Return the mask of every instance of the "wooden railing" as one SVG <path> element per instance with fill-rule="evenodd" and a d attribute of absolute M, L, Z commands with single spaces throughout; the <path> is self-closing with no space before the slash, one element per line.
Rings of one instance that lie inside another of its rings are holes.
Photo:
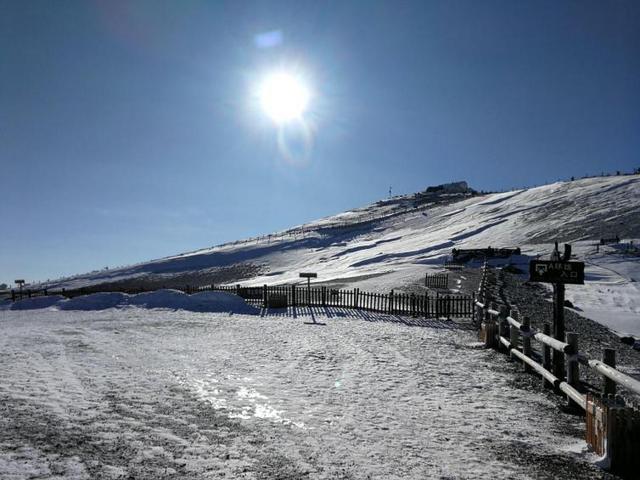
<path fill-rule="evenodd" d="M 521 318 L 516 308 L 494 303 L 492 288 L 495 283 L 485 262 L 476 301 L 474 318 L 480 325 L 480 337 L 486 347 L 501 351 L 522 362 L 525 371 L 541 375 L 544 384 L 563 394 L 568 398 L 570 407 L 577 407 L 587 413 L 586 440 L 606 461 L 603 465 L 619 472 L 633 471 L 640 462 L 627 454 L 630 448 L 640 449 L 640 412 L 632 408 L 626 408 L 624 400 L 617 393 L 618 386 L 631 395 L 640 395 L 640 381 L 616 369 L 615 349 L 605 348 L 601 360 L 591 359 L 579 351 L 579 334 L 572 332 L 567 333 L 564 339 L 553 338 L 550 334 L 551 328 L 550 323 L 545 323 L 542 333 L 533 328 L 529 317 L 525 316 Z M 601 396 L 597 396 L 587 392 L 593 387 L 581 382 L 579 365 L 589 368 L 602 378 Z M 552 365 L 552 351 L 560 352 L 557 357 L 562 359 L 562 365 Z M 540 353 L 531 347 L 534 341 L 540 345 Z"/>

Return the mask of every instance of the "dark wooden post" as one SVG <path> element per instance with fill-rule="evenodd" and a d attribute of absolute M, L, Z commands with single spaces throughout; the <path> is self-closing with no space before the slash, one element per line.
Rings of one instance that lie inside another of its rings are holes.
<path fill-rule="evenodd" d="M 394 294 L 393 290 L 391 290 L 389 295 L 388 308 L 388 313 L 393 313 L 393 302 Z"/>
<path fill-rule="evenodd" d="M 499 314 L 497 319 L 498 325 L 498 336 L 499 334 L 497 345 L 499 351 L 503 351 L 505 348 L 500 340 L 500 336 L 501 337 L 507 338 L 507 327 L 508 323 L 507 323 L 506 319 L 509 314 L 509 310 L 507 306 L 501 305 L 499 308 Z"/>
<path fill-rule="evenodd" d="M 564 341 L 566 336 L 564 320 L 565 285 L 557 283 L 553 284 L 554 294 L 554 310 L 555 314 L 554 323 L 554 338 L 560 341 Z M 564 362 L 564 353 L 553 349 L 553 373 L 558 379 L 563 380 L 565 375 Z"/>
<path fill-rule="evenodd" d="M 514 326 L 509 324 L 509 334 L 510 344 L 511 348 L 517 350 L 518 348 L 519 339 L 520 331 Z M 513 319 L 517 321 L 519 319 L 519 315 L 517 309 L 513 309 L 510 314 Z"/>
<path fill-rule="evenodd" d="M 473 293 L 472 291 L 471 304 L 471 311 L 472 323 L 476 324 L 476 309 L 475 305 L 476 297 L 475 290 Z"/>
<path fill-rule="evenodd" d="M 322 306 L 325 307 L 326 305 L 326 286 L 322 286 L 321 289 L 321 298 Z"/>
<path fill-rule="evenodd" d="M 615 350 L 610 348 L 605 348 L 603 352 L 603 363 L 611 367 L 612 368 L 616 368 Z M 604 383 L 603 388 L 603 395 L 616 395 L 616 383 L 612 380 L 608 378 L 603 376 Z"/>
<path fill-rule="evenodd" d="M 263 286 L 263 308 L 267 308 L 268 304 L 268 291 L 267 286 L 265 283 Z"/>
<path fill-rule="evenodd" d="M 546 370 L 551 371 L 551 349 L 552 348 L 543 343 L 543 366 Z M 550 336 L 551 331 L 551 327 L 549 323 L 545 323 L 543 329 L 543 333 Z M 545 388 L 549 388 L 552 386 L 543 376 L 543 385 Z"/>
<path fill-rule="evenodd" d="M 291 286 L 292 305 L 294 307 L 296 307 L 296 286 L 294 285 Z"/>
<path fill-rule="evenodd" d="M 570 385 L 577 389 L 580 389 L 579 367 L 578 360 L 579 344 L 578 346 L 578 334 L 573 332 L 566 333 L 566 342 L 571 348 L 571 352 L 566 357 L 567 381 Z M 573 407 L 577 405 L 569 398 L 569 406 Z"/>
<path fill-rule="evenodd" d="M 236 295 L 240 296 L 240 284 L 237 284 L 236 287 Z"/>
<path fill-rule="evenodd" d="M 413 293 L 412 292 L 410 301 L 411 303 L 411 315 L 414 317 L 416 317 L 416 300 L 415 293 Z"/>
<path fill-rule="evenodd" d="M 522 324 L 524 328 L 524 331 L 522 335 L 522 340 L 523 354 L 530 358 L 532 354 L 531 337 L 530 317 L 524 316 Z M 524 363 L 524 372 L 530 372 L 531 368 L 528 364 Z"/>
<path fill-rule="evenodd" d="M 358 309 L 359 307 L 359 295 L 360 293 L 358 288 L 355 288 L 354 291 L 354 305 L 353 305 L 355 309 Z"/>

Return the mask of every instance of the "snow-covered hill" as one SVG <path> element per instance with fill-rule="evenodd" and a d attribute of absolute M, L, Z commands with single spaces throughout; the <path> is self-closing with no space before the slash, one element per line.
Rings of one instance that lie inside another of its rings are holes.
<path fill-rule="evenodd" d="M 523 256 L 511 260 L 526 269 L 528 258 L 549 255 L 554 241 L 573 243 L 575 256 L 587 263 L 585 286 L 569 286 L 567 296 L 583 313 L 619 331 L 640 335 L 640 256 L 624 250 L 620 245 L 601 247 L 598 252 L 595 245 L 601 237 L 619 236 L 623 242 L 638 245 L 640 237 L 640 175 L 628 175 L 585 179 L 502 193 L 483 195 L 444 192 L 426 193 L 397 197 L 300 226 L 286 232 L 183 254 L 129 267 L 78 276 L 50 285 L 68 288 L 135 279 L 168 279 L 188 275 L 197 275 L 199 280 L 225 281 L 247 285 L 277 284 L 301 281 L 297 275 L 303 271 L 318 272 L 318 282 L 348 283 L 369 290 L 387 290 L 418 282 L 428 270 L 439 270 L 453 248 L 492 247 L 521 247 Z"/>

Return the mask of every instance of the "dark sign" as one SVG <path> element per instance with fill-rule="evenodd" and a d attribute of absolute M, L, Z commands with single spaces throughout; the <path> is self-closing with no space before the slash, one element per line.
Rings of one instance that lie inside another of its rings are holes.
<path fill-rule="evenodd" d="M 300 278 L 317 278 L 317 273 L 301 273 L 299 274 Z"/>
<path fill-rule="evenodd" d="M 560 261 L 554 261 L 532 260 L 529 266 L 530 281 L 552 283 L 575 284 L 584 284 L 584 262 Z"/>

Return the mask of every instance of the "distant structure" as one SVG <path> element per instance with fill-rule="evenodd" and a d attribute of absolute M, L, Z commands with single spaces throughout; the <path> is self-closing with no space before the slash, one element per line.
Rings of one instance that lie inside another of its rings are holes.
<path fill-rule="evenodd" d="M 466 181 L 459 181 L 435 186 L 431 186 L 426 189 L 427 193 L 465 193 L 474 192 L 469 187 Z"/>
<path fill-rule="evenodd" d="M 392 188 L 390 185 L 389 190 L 389 199 L 392 198 Z"/>

